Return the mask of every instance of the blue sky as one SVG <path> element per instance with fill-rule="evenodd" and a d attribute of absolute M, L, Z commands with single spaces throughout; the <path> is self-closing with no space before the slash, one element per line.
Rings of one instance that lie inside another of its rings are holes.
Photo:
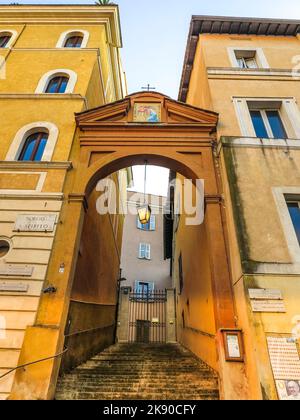
<path fill-rule="evenodd" d="M 122 58 L 127 77 L 129 93 L 138 91 L 149 83 L 159 91 L 177 99 L 182 68 L 190 21 L 193 14 L 251 17 L 283 18 L 300 19 L 300 0 L 179 0 L 114 0 L 120 5 L 121 23 L 124 47 L 122 53 Z M 168 174 L 166 170 L 149 168 L 147 188 L 149 193 L 161 194 L 166 192 Z M 94 4 L 94 0 L 69 1 L 31 0 L 16 0 L 21 4 Z M 143 168 L 135 168 L 134 169 L 135 177 L 135 186 L 137 190 L 143 190 Z M 6 4 L 11 2 L 0 0 L 0 4 Z"/>
<path fill-rule="evenodd" d="M 158 91 L 165 93 L 177 100 L 183 61 L 191 15 L 198 14 L 238 16 L 287 18 L 300 19 L 300 0 L 189 0 L 113 0 L 120 5 L 121 21 L 124 47 L 122 53 L 123 64 L 127 75 L 129 93 L 141 90 L 148 83 L 156 87 Z M 17 0 L 21 4 L 94 4 L 94 0 L 68 1 Z M 0 4 L 6 4 L 11 2 L 0 0 Z"/>

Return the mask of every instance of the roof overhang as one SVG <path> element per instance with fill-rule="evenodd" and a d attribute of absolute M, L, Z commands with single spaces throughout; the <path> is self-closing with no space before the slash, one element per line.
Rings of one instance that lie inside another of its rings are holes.
<path fill-rule="evenodd" d="M 270 19 L 257 18 L 253 18 L 202 16 L 192 16 L 185 57 L 179 93 L 179 100 L 183 102 L 186 101 L 192 69 L 196 51 L 199 35 L 204 34 L 217 34 L 269 36 L 296 36 L 300 31 L 300 20 L 294 20 Z"/>

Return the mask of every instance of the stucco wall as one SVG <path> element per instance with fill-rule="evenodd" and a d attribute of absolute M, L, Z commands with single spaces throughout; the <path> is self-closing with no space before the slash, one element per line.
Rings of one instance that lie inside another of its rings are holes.
<path fill-rule="evenodd" d="M 121 265 L 122 271 L 122 277 L 126 278 L 128 282 L 122 282 L 122 286 L 130 286 L 134 289 L 135 281 L 150 282 L 154 282 L 156 290 L 162 290 L 171 287 L 170 264 L 170 260 L 164 260 L 163 233 L 163 213 L 162 206 L 165 201 L 165 197 L 149 196 L 149 200 L 155 202 L 159 203 L 159 207 L 152 206 L 153 213 L 156 218 L 156 231 L 144 231 L 137 228 L 137 222 L 136 205 L 134 201 L 134 197 L 140 197 L 143 201 L 143 194 L 133 195 L 135 193 L 128 192 L 129 211 L 125 218 Z M 147 243 L 151 245 L 151 260 L 139 259 L 139 243 Z"/>
<path fill-rule="evenodd" d="M 218 370 L 215 340 L 216 329 L 215 329 L 214 306 L 211 284 L 211 274 L 209 256 L 205 228 L 205 224 L 194 226 L 187 226 L 185 222 L 186 216 L 182 213 L 179 223 L 177 232 L 175 232 L 174 243 L 173 284 L 176 289 L 177 315 L 177 340 L 216 370 Z M 183 270 L 183 288 L 180 294 L 179 271 L 179 267 L 178 260 L 181 252 L 182 256 Z M 179 199 L 183 203 L 184 198 L 175 190 L 175 210 Z M 178 175 L 178 180 L 183 180 L 182 176 Z M 184 312 L 184 325 L 182 315 Z"/>

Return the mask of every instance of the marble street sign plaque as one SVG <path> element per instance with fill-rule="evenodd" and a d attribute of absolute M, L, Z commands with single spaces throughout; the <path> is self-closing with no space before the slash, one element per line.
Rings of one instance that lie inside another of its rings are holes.
<path fill-rule="evenodd" d="M 277 313 L 286 313 L 286 309 L 285 305 L 283 301 L 265 300 L 252 300 L 251 303 L 252 311 L 255 312 Z"/>
<path fill-rule="evenodd" d="M 0 275 L 3 276 L 16 276 L 14 277 L 20 276 L 31 277 L 33 273 L 33 267 L 31 267 L 24 265 L 4 265 L 0 266 Z"/>
<path fill-rule="evenodd" d="M 29 285 L 20 283 L 19 284 L 13 283 L 0 283 L 0 292 L 17 292 L 24 293 L 28 291 Z"/>
<path fill-rule="evenodd" d="M 265 300 L 282 300 L 283 298 L 282 293 L 280 290 L 272 289 L 262 289 L 256 288 L 258 289 L 249 289 L 249 293 L 250 299 Z"/>
<path fill-rule="evenodd" d="M 14 231 L 25 232 L 53 232 L 57 218 L 57 214 L 35 214 L 37 215 L 29 214 L 25 215 L 23 214 L 18 216 L 14 227 Z"/>

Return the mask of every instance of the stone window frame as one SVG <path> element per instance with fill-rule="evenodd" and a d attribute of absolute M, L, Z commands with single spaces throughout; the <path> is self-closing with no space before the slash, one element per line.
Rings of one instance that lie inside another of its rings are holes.
<path fill-rule="evenodd" d="M 77 75 L 73 70 L 67 69 L 56 69 L 48 72 L 42 76 L 39 82 L 35 92 L 37 94 L 54 95 L 51 93 L 46 93 L 46 90 L 51 79 L 55 77 L 64 76 L 68 76 L 69 80 L 66 89 L 64 93 L 59 93 L 58 95 L 70 94 L 73 93 L 77 80 Z"/>
<path fill-rule="evenodd" d="M 255 52 L 255 58 L 259 69 L 269 69 L 270 67 L 265 55 L 263 49 L 259 47 L 239 47 L 235 46 L 237 47 L 228 47 L 227 49 L 229 57 L 232 67 L 237 68 L 238 68 L 242 71 L 245 70 L 249 71 L 253 71 L 257 70 L 255 68 L 247 69 L 243 69 L 239 66 L 236 55 L 235 51 L 243 51 L 247 52 L 251 51 Z"/>
<path fill-rule="evenodd" d="M 272 190 L 279 216 L 283 229 L 289 251 L 293 261 L 293 263 L 300 263 L 300 247 L 293 223 L 291 219 L 287 204 L 287 200 L 300 201 L 300 187 L 273 187 Z"/>
<path fill-rule="evenodd" d="M 90 34 L 88 31 L 80 29 L 74 29 L 63 32 L 60 36 L 59 39 L 56 45 L 56 48 L 69 49 L 74 50 L 79 50 L 83 48 L 86 48 L 89 40 Z M 82 35 L 83 37 L 82 43 L 80 48 L 75 48 L 65 47 L 65 44 L 68 38 L 72 36 L 76 36 L 77 35 Z"/>
<path fill-rule="evenodd" d="M 260 109 L 269 109 L 273 108 L 278 110 L 288 137 L 288 139 L 300 139 L 300 111 L 298 107 L 296 98 L 292 97 L 276 97 L 272 98 L 268 97 L 232 97 L 232 99 L 240 128 L 241 134 L 244 137 L 257 138 L 256 133 L 251 118 L 249 106 L 249 102 L 259 104 Z M 273 142 L 279 141 L 271 138 L 267 140 Z"/>
<path fill-rule="evenodd" d="M 58 139 L 59 131 L 56 125 L 52 123 L 43 121 L 41 122 L 36 122 L 28 124 L 19 129 L 14 138 L 5 159 L 7 161 L 18 161 L 20 155 L 23 149 L 26 139 L 32 134 L 38 131 L 46 131 L 48 134 L 48 138 L 47 142 L 41 161 L 44 162 L 51 162 L 52 158 L 56 144 Z"/>
<path fill-rule="evenodd" d="M 18 32 L 16 30 L 8 29 L 1 29 L 0 32 L 0 36 L 5 36 L 6 34 L 10 34 L 11 36 L 11 37 L 7 44 L 3 49 L 11 48 L 16 39 L 18 35 Z"/>

